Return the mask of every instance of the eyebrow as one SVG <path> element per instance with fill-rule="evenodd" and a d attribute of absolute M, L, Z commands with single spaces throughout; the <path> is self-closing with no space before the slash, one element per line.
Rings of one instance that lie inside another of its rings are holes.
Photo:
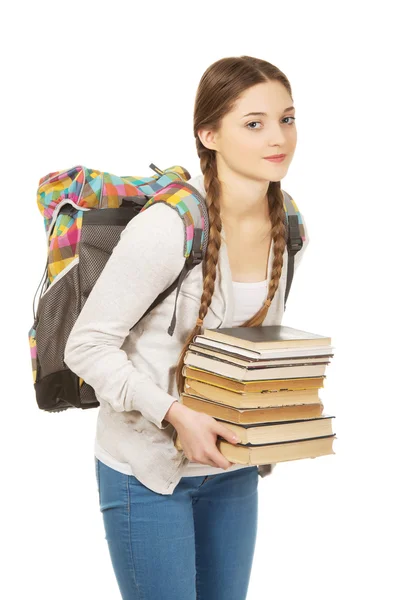
<path fill-rule="evenodd" d="M 253 115 L 258 116 L 267 116 L 267 113 L 263 112 L 252 112 L 245 114 L 242 118 Z M 296 107 L 292 106 L 285 109 L 284 109 L 283 113 L 285 113 L 295 108 Z"/>

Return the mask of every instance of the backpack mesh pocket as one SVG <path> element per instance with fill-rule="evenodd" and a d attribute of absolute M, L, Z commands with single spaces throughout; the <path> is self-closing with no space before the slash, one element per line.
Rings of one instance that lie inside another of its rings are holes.
<path fill-rule="evenodd" d="M 39 300 L 35 322 L 29 333 L 31 349 L 32 366 L 37 401 L 39 408 L 49 411 L 63 410 L 67 408 L 81 406 L 79 389 L 81 384 L 77 375 L 72 372 L 66 365 L 63 360 L 66 343 L 80 310 L 79 274 L 79 260 L 77 256 L 52 283 L 43 294 Z"/>
<path fill-rule="evenodd" d="M 117 209 L 104 209 L 92 210 L 84 214 L 83 218 L 79 252 L 80 259 L 79 276 L 80 289 L 82 301 L 82 307 L 105 266 L 114 248 L 119 241 L 120 235 L 128 223 L 136 213 L 134 209 L 130 207 L 121 207 Z"/>
<path fill-rule="evenodd" d="M 90 408 L 99 406 L 94 389 L 83 381 L 78 375 L 72 372 L 64 362 L 64 354 L 67 341 L 73 327 L 88 297 L 110 256 L 114 247 L 118 242 L 122 231 L 130 220 L 140 209 L 135 210 L 130 207 L 121 207 L 117 209 L 94 209 L 84 212 L 79 242 L 79 253 L 56 277 L 41 296 L 39 301 L 35 320 L 28 334 L 30 348 L 32 373 L 38 406 L 47 411 L 58 411 L 73 407 Z"/>

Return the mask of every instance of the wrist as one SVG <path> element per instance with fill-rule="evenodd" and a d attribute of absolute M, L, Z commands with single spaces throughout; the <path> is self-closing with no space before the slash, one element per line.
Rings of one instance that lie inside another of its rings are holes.
<path fill-rule="evenodd" d="M 184 412 L 186 407 L 183 405 L 177 400 L 175 400 L 171 405 L 169 409 L 165 415 L 164 420 L 168 421 L 170 423 L 174 426 L 177 421 L 178 421 L 180 416 Z"/>

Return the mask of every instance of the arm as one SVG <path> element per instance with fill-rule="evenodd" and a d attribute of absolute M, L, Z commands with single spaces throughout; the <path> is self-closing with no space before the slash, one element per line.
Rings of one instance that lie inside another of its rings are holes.
<path fill-rule="evenodd" d="M 72 329 L 66 344 L 64 360 L 68 367 L 92 387 L 100 398 L 109 403 L 116 412 L 137 410 L 161 429 L 167 427 L 163 420 L 175 398 L 156 385 L 148 375 L 136 369 L 121 346 L 130 330 L 158 295 L 168 287 L 178 276 L 186 260 L 183 254 L 184 229 L 180 216 L 170 207 L 161 203 L 150 207 L 133 218 L 122 232 L 119 240 L 87 299 Z"/>

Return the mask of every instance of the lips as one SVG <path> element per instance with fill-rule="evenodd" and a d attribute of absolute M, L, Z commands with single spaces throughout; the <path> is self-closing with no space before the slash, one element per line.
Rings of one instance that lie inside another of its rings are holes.
<path fill-rule="evenodd" d="M 267 160 L 272 163 L 278 164 L 284 162 L 286 155 L 273 155 L 275 156 L 267 157 L 264 159 Z"/>

